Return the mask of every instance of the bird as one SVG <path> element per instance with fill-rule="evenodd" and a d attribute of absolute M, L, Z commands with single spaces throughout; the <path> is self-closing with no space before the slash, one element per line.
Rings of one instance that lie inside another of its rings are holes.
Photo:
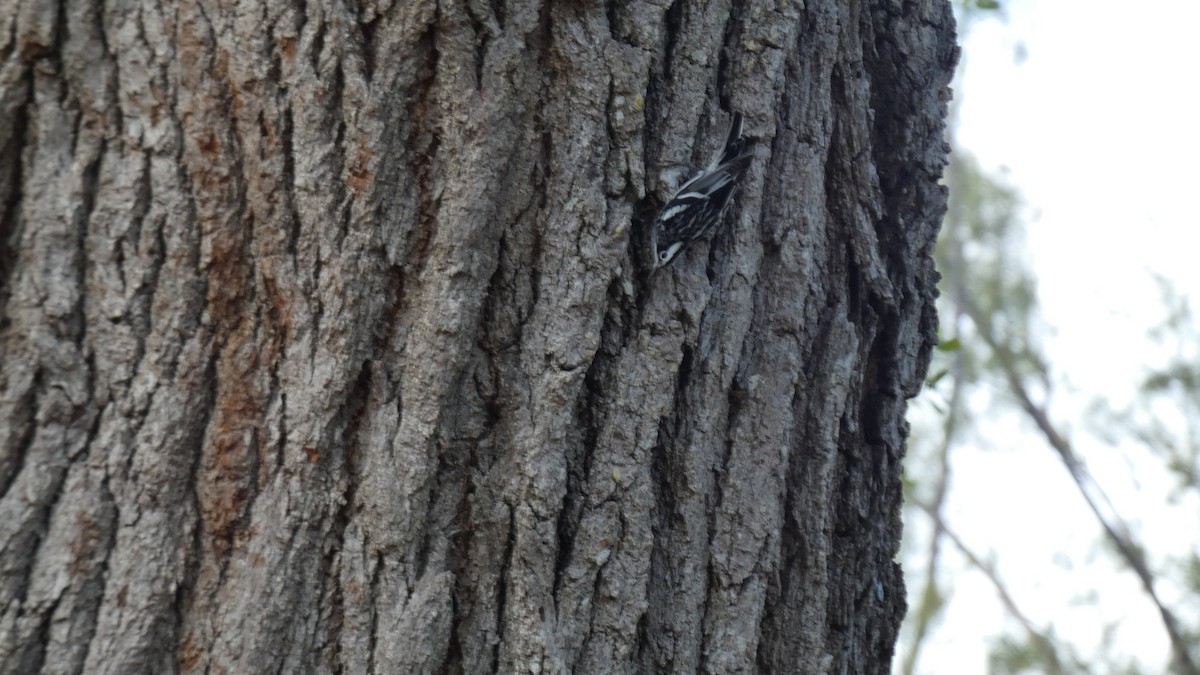
<path fill-rule="evenodd" d="M 739 112 L 734 112 L 725 144 L 708 165 L 699 174 L 682 184 L 661 209 L 653 225 L 651 236 L 651 251 L 655 270 L 669 264 L 693 241 L 703 236 L 719 223 L 751 161 L 752 155 L 747 149 L 747 143 L 743 135 L 743 115 Z"/>

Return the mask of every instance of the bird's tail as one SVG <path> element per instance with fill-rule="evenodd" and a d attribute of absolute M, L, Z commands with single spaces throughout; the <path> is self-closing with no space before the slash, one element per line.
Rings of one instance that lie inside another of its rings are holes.
<path fill-rule="evenodd" d="M 731 163 L 739 159 L 744 153 L 746 142 L 743 136 L 743 115 L 739 112 L 734 112 L 726 142 L 722 151 L 715 159 L 710 167 L 710 170 L 718 166 Z"/>

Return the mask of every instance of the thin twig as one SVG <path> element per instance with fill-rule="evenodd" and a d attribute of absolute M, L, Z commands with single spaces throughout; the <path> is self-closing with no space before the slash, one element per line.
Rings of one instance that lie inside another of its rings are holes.
<path fill-rule="evenodd" d="M 1060 675 L 1067 672 L 1063 669 L 1054 640 L 1038 629 L 1034 624 L 1022 611 L 1000 577 L 994 565 L 985 561 L 964 543 L 955 531 L 943 522 L 939 528 L 944 535 L 970 564 L 984 574 L 995 589 L 1001 602 L 1009 613 L 1021 624 L 1030 640 L 1039 644 L 1049 660 L 1045 665 L 1049 674 Z M 925 511 L 931 518 L 942 520 L 941 514 L 933 512 L 930 505 L 916 501 L 915 505 Z M 1076 667 L 1086 674 L 1090 672 L 1084 664 L 1076 663 Z"/>

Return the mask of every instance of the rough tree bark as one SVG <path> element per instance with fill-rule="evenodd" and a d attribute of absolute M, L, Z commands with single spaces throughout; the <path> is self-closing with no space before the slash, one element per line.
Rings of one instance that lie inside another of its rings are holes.
<path fill-rule="evenodd" d="M 0 4 L 0 346 L 0 671 L 6 673 L 887 672 L 905 601 L 897 554 L 906 399 L 918 392 L 935 337 L 933 243 L 944 206 L 942 117 L 955 53 L 951 10 L 945 0 L 768 2 L 332 1 L 3 0 Z M 645 269 L 646 215 L 665 194 L 661 168 L 708 158 L 734 109 L 744 111 L 756 154 L 746 186 L 717 235 L 653 277 Z"/>

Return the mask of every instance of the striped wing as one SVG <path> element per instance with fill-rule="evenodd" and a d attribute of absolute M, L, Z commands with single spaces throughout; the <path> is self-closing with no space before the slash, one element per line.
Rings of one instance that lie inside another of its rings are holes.
<path fill-rule="evenodd" d="M 721 164 L 710 172 L 704 173 L 684 184 L 663 209 L 658 218 L 660 227 L 657 232 L 658 245 L 662 247 L 674 241 L 690 241 L 702 235 L 707 228 L 718 221 L 729 203 L 741 176 L 748 166 L 752 155 L 733 156 L 730 161 Z"/>

